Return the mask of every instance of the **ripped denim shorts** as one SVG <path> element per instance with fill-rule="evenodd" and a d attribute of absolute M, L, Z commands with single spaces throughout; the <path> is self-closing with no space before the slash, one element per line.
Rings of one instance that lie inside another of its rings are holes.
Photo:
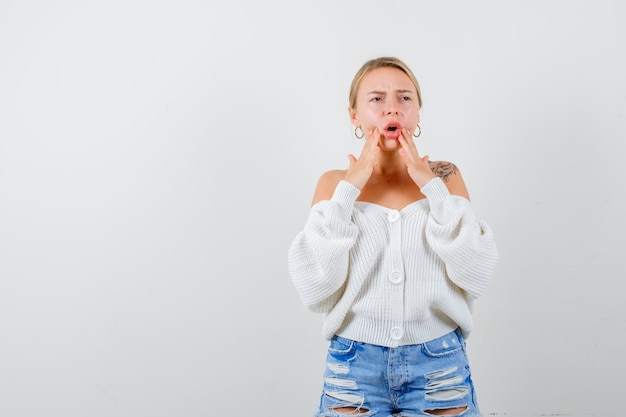
<path fill-rule="evenodd" d="M 343 417 L 348 416 L 371 417 L 408 417 L 442 415 L 457 415 L 467 417 L 480 417 L 466 352 L 465 341 L 457 330 L 441 337 L 422 344 L 401 346 L 392 348 L 358 342 L 337 336 L 331 340 L 328 352 L 323 391 L 316 417 Z"/>

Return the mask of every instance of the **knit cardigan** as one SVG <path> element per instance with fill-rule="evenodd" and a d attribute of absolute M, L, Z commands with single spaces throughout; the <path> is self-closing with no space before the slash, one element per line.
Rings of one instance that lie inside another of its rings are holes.
<path fill-rule="evenodd" d="M 356 201 L 361 190 L 346 181 L 340 181 L 330 200 L 319 201 L 311 209 L 303 230 L 296 235 L 288 249 L 288 271 L 301 300 L 310 311 L 324 314 L 323 335 L 327 340 L 336 335 L 363 342 L 390 347 L 427 342 L 458 328 L 466 338 L 473 327 L 472 314 L 473 301 L 479 297 L 490 280 L 498 258 L 498 254 L 492 230 L 485 222 L 476 218 L 467 199 L 451 194 L 438 176 L 420 189 L 427 198 L 416 201 L 397 211 L 374 203 Z"/>

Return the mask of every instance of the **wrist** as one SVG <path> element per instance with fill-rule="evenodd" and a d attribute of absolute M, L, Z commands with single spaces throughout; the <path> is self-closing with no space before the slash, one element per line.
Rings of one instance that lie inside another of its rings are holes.
<path fill-rule="evenodd" d="M 411 176 L 413 180 L 420 189 L 427 185 L 429 183 L 434 179 L 438 177 L 431 172 L 430 171 L 429 175 L 419 175 L 415 174 Z"/>
<path fill-rule="evenodd" d="M 350 172 L 345 176 L 344 180 L 360 190 L 362 190 L 362 189 L 367 181 L 368 180 L 364 180 L 358 176 L 353 175 L 352 176 Z"/>

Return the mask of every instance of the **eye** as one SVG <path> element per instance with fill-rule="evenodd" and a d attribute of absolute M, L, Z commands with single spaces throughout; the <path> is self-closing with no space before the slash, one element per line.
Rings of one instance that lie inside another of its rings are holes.
<path fill-rule="evenodd" d="M 378 96 L 374 96 L 376 97 L 372 97 L 370 101 L 377 102 L 378 102 L 382 101 L 382 97 Z"/>
<path fill-rule="evenodd" d="M 411 97 L 409 96 L 402 96 L 401 99 L 403 101 L 411 101 Z"/>

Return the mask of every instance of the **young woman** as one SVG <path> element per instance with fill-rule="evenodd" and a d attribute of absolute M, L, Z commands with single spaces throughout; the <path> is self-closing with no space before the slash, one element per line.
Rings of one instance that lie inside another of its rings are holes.
<path fill-rule="evenodd" d="M 312 311 L 324 314 L 323 335 L 330 340 L 322 395 L 316 416 L 397 416 L 452 415 L 479 416 L 464 340 L 472 328 L 472 304 L 483 292 L 496 265 L 498 255 L 491 228 L 473 214 L 465 184 L 457 167 L 449 162 L 434 162 L 420 155 L 414 141 L 421 133 L 419 125 L 422 102 L 419 85 L 410 69 L 399 58 L 383 57 L 367 61 L 356 74 L 351 85 L 348 110 L 358 138 L 365 139 L 360 157 L 349 155 L 349 169 L 328 171 L 320 177 L 305 226 L 290 245 L 288 257 L 289 272 L 302 302 Z"/>

